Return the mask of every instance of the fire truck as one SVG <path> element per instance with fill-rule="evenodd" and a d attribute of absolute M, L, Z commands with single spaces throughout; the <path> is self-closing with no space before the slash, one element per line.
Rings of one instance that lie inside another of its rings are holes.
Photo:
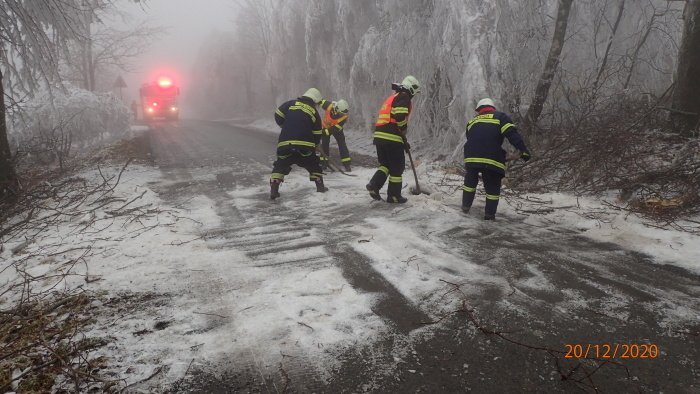
<path fill-rule="evenodd" d="M 140 89 L 140 98 L 144 121 L 159 119 L 175 120 L 179 119 L 179 115 L 178 98 L 180 94 L 180 90 L 170 77 L 159 77 L 156 82 L 144 83 Z"/>

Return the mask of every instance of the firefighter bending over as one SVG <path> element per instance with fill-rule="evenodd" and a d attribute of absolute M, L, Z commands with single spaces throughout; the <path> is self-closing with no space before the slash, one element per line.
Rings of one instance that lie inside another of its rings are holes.
<path fill-rule="evenodd" d="M 518 156 L 527 162 L 530 158 L 530 154 L 521 136 L 509 117 L 504 113 L 497 111 L 493 100 L 486 98 L 479 101 L 475 110 L 479 114 L 468 123 L 466 130 L 467 141 L 464 146 L 465 168 L 466 172 L 464 181 L 462 207 L 463 213 L 468 213 L 473 203 L 480 173 L 483 179 L 486 196 L 485 215 L 483 220 L 495 220 L 499 199 L 502 179 L 505 175 L 506 165 L 506 153 L 501 147 L 505 138 L 520 152 Z"/>
<path fill-rule="evenodd" d="M 371 197 L 376 200 L 381 200 L 380 191 L 388 177 L 387 202 L 392 203 L 404 203 L 408 200 L 401 195 L 402 183 L 402 176 L 405 166 L 405 158 L 404 151 L 411 150 L 406 137 L 409 117 L 411 110 L 411 99 L 420 92 L 420 83 L 414 76 L 406 76 L 401 84 L 392 84 L 392 89 L 396 92 L 386 99 L 382 106 L 376 123 L 373 142 L 376 147 L 378 160 L 380 166 L 366 187 Z"/>
<path fill-rule="evenodd" d="M 321 119 L 316 106 L 322 101 L 322 95 L 317 89 L 311 88 L 297 99 L 288 101 L 281 105 L 275 113 L 275 119 L 281 130 L 277 148 L 277 159 L 274 163 L 270 181 L 271 191 L 269 197 L 273 200 L 280 196 L 279 191 L 280 184 L 284 181 L 284 177 L 291 172 L 291 166 L 295 164 L 307 170 L 310 175 L 310 180 L 316 183 L 317 192 L 324 192 L 328 190 L 324 185 L 319 157 L 316 154 L 316 148 L 320 141 L 322 132 Z"/>
<path fill-rule="evenodd" d="M 341 157 L 341 161 L 347 172 L 351 172 L 351 157 L 345 139 L 343 129 L 348 118 L 349 106 L 346 100 L 341 99 L 336 102 L 331 102 L 324 100 L 321 102 L 321 106 L 325 111 L 325 116 L 322 124 L 323 128 L 322 140 L 322 150 L 324 154 L 321 158 L 321 163 L 324 170 L 327 168 L 330 155 L 329 151 L 330 137 L 333 136 L 337 142 Z"/>

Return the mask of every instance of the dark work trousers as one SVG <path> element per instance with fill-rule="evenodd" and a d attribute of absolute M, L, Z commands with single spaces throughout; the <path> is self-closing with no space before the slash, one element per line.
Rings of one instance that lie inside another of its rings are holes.
<path fill-rule="evenodd" d="M 350 154 L 348 149 L 343 130 L 339 131 L 335 131 L 331 134 L 335 139 L 338 145 L 339 150 L 342 164 L 350 164 L 351 160 Z M 325 155 L 328 159 L 330 156 L 330 135 L 323 134 L 321 142 L 322 142 L 322 148 Z M 320 159 L 323 160 L 323 158 Z"/>
<path fill-rule="evenodd" d="M 376 144 L 378 161 L 380 166 L 370 181 L 370 185 L 377 190 L 381 189 L 386 181 L 389 180 L 387 195 L 389 199 L 401 196 L 402 182 L 402 175 L 404 171 L 405 165 L 404 145 L 400 143 L 390 142 Z"/>
<path fill-rule="evenodd" d="M 498 172 L 482 168 L 470 168 L 465 166 L 466 173 L 464 181 L 462 207 L 469 208 L 472 204 L 475 197 L 476 189 L 479 180 L 478 176 L 481 174 L 483 180 L 486 196 L 485 215 L 490 216 L 495 216 L 498 206 L 502 179 L 503 175 Z"/>
<path fill-rule="evenodd" d="M 322 171 L 319 158 L 314 150 L 310 148 L 296 147 L 285 147 L 277 149 L 277 159 L 273 164 L 273 168 L 271 176 L 271 180 L 283 181 L 285 176 L 291 172 L 292 165 L 294 164 L 305 169 L 309 172 L 311 181 L 315 181 L 322 178 Z"/>

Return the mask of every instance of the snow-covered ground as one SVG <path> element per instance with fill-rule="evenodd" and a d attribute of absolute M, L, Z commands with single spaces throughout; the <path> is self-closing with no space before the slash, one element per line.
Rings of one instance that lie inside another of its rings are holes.
<path fill-rule="evenodd" d="M 575 289 L 558 289 L 536 260 L 521 262 L 524 277 L 513 278 L 486 266 L 470 254 L 470 239 L 482 237 L 483 194 L 479 194 L 471 215 L 465 217 L 460 211 L 459 176 L 442 173 L 432 165 L 421 164 L 418 175 L 433 192 L 430 196 L 410 196 L 409 204 L 397 206 L 371 201 L 363 187 L 375 170 L 357 167 L 352 177 L 335 174 L 326 177 L 329 193 L 316 194 L 303 171 L 295 170 L 281 187 L 282 199 L 271 203 L 268 198 L 267 174 L 259 171 L 250 185 L 242 182 L 217 195 L 206 191 L 183 194 L 179 191 L 218 183 L 217 173 L 245 174 L 246 168 L 192 168 L 184 179 L 180 172 L 135 165 L 126 170 L 114 193 L 127 197 L 144 194 L 137 202 L 156 213 L 136 222 L 118 218 L 96 222 L 90 229 L 96 232 L 75 231 L 86 218 L 69 220 L 51 229 L 17 256 L 11 252 L 22 240 L 9 241 L 0 257 L 7 264 L 19 260 L 24 253 L 49 254 L 91 241 L 95 254 L 79 271 L 99 280 L 86 283 L 82 277 L 68 278 L 65 287 L 80 286 L 106 294 L 107 303 L 135 293 L 142 296 L 128 308 L 110 312 L 96 309 L 98 321 L 86 335 L 113 338 L 111 344 L 93 354 L 111 358 L 113 368 L 130 383 L 138 382 L 162 370 L 150 383 L 163 390 L 195 368 L 215 367 L 226 362 L 264 370 L 272 369 L 290 356 L 323 378 L 339 367 L 339 356 L 351 346 L 369 346 L 401 329 L 401 324 L 388 320 L 377 311 L 379 293 L 358 288 L 340 261 L 363 261 L 360 270 L 376 272 L 407 308 L 416 308 L 416 315 L 434 319 L 455 303 L 444 298 L 445 281 L 467 285 L 463 291 L 476 297 L 487 288 L 531 290 L 561 294 L 565 299 L 556 308 L 589 308 L 591 301 Z M 512 234 L 525 243 L 565 230 L 651 255 L 655 263 L 676 265 L 700 275 L 700 251 L 696 238 L 686 233 L 648 228 L 638 219 L 609 209 L 605 213 L 605 221 L 582 218 L 585 212 L 605 209 L 599 201 L 556 194 L 530 196 L 541 201 L 551 200 L 552 213 L 525 216 L 515 207 L 523 201 L 504 198 L 499 213 L 504 220 L 495 225 L 515 226 Z M 648 306 L 670 328 L 700 319 L 698 308 L 661 290 L 648 289 L 665 301 Z M 609 294 L 604 303 L 622 314 L 635 301 L 601 284 L 593 284 Z M 26 268 L 35 275 L 55 269 L 56 259 L 43 259 Z M 353 149 L 367 152 L 372 148 L 361 133 L 348 132 Z M 433 328 L 408 329 L 406 335 L 417 340 Z M 466 238 L 455 245 L 445 231 L 460 231 Z M 526 304 L 501 304 L 524 315 L 528 313 Z M 0 276 L 2 282 L 13 280 L 15 273 L 5 269 Z M 97 219 L 108 219 L 107 207 L 97 212 Z M 277 131 L 268 123 L 257 123 L 258 129 Z M 63 252 L 63 258 L 81 254 L 81 250 Z M 98 180 L 94 170 L 79 175 Z M 571 251 L 582 258 L 595 251 Z M 407 171 L 405 185 L 413 183 Z M 102 171 L 115 174 L 118 167 Z M 399 361 L 385 368 L 398 368 Z"/>

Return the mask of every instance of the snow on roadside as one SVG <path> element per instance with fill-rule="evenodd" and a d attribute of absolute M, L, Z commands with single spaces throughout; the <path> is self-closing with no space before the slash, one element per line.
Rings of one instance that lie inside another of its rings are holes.
<path fill-rule="evenodd" d="M 621 211 L 617 211 L 604 204 L 602 200 L 589 197 L 577 197 L 570 195 L 558 193 L 548 193 L 546 194 L 531 194 L 527 196 L 536 198 L 542 201 L 552 201 L 546 206 L 552 208 L 563 207 L 544 214 L 531 215 L 524 218 L 525 222 L 534 225 L 554 225 L 577 230 L 584 236 L 596 241 L 613 243 L 625 249 L 637 252 L 651 256 L 656 263 L 673 265 L 700 274 L 700 237 L 689 233 L 672 229 L 666 229 L 656 228 L 645 225 L 645 220 L 635 215 Z M 592 212 L 599 212 L 603 220 L 599 220 L 585 217 Z M 503 204 L 507 206 L 504 212 L 515 215 L 519 213 L 509 204 Z"/>
<path fill-rule="evenodd" d="M 648 226 L 648 222 L 636 215 L 611 208 L 605 201 L 614 201 L 615 197 L 611 195 L 598 198 L 572 195 L 564 193 L 530 193 L 521 195 L 518 199 L 508 197 L 508 188 L 504 186 L 504 191 L 499 208 L 499 215 L 522 221 L 527 224 L 543 227 L 558 227 L 574 230 L 591 240 L 615 244 L 627 250 L 649 255 L 654 263 L 674 265 L 695 273 L 700 273 L 700 236 L 669 228 L 665 229 Z M 461 206 L 461 193 L 462 177 L 447 172 L 437 163 L 429 162 L 420 164 L 417 170 L 419 178 L 427 183 L 427 188 L 433 192 L 432 199 L 442 200 L 446 204 L 456 207 Z M 480 182 L 473 209 L 482 212 L 484 197 L 483 186 Z M 540 203 L 528 203 L 528 199 L 534 201 Z M 526 214 L 522 210 L 532 211 Z"/>

